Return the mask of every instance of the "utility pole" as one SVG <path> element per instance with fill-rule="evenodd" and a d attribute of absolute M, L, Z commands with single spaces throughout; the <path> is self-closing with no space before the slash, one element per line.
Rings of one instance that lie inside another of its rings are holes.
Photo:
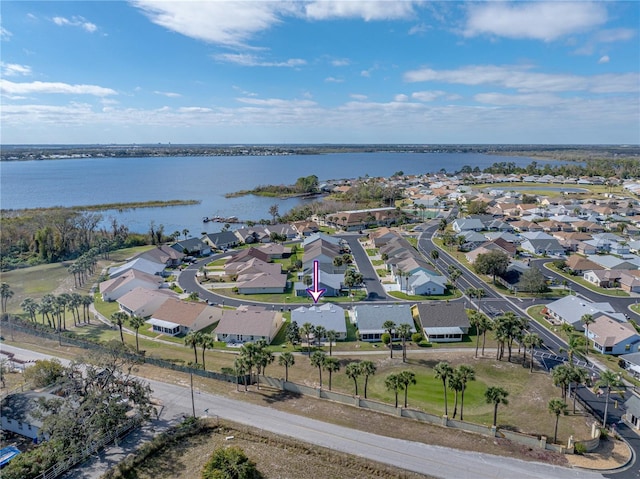
<path fill-rule="evenodd" d="M 195 406 L 194 398 L 193 383 L 193 375 L 190 371 L 190 381 L 191 393 L 192 411 L 194 419 L 196 417 Z"/>

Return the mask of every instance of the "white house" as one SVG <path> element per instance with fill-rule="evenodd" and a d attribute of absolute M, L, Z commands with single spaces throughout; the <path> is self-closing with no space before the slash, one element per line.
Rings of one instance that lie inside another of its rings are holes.
<path fill-rule="evenodd" d="M 638 352 L 640 344 L 640 336 L 632 325 L 627 322 L 620 322 L 606 315 L 599 315 L 588 328 L 588 338 L 592 343 L 594 348 L 603 354 L 611 354 L 616 355 L 634 352 Z"/>

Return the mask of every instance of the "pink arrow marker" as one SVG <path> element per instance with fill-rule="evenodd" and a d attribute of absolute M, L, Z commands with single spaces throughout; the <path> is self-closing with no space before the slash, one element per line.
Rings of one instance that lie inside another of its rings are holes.
<path fill-rule="evenodd" d="M 318 260 L 314 260 L 313 265 L 313 289 L 309 288 L 306 289 L 307 293 L 312 297 L 316 304 L 320 298 L 326 291 L 326 289 L 318 289 L 319 283 L 319 265 Z"/>

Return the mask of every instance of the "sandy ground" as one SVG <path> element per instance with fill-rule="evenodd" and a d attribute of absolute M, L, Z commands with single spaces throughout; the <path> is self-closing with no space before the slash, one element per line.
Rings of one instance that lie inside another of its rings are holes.
<path fill-rule="evenodd" d="M 605 470 L 614 469 L 622 466 L 628 462 L 631 457 L 631 451 L 628 445 L 623 441 L 611 439 L 601 440 L 599 447 L 594 451 L 590 453 L 582 455 L 566 455 L 567 460 L 572 466 L 597 470 Z"/>

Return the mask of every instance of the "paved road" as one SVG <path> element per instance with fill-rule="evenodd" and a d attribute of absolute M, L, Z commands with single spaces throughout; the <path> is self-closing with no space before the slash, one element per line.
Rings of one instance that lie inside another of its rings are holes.
<path fill-rule="evenodd" d="M 566 468 L 480 453 L 462 451 L 381 436 L 339 426 L 221 396 L 196 391 L 194 398 L 196 414 L 200 416 L 207 414 L 294 438 L 303 441 L 420 473 L 451 479 L 468 478 L 487 479 L 491 478 L 546 479 L 602 479 L 604 475 L 594 472 Z M 111 448 L 65 475 L 65 479 L 96 479 L 110 467 L 119 462 L 141 442 L 161 430 L 181 420 L 184 416 L 192 414 L 190 387 L 165 384 L 157 381 L 149 381 L 155 397 L 162 401 L 163 407 L 160 418 L 130 437 L 121 446 Z M 27 351 L 2 345 L 2 349 L 14 352 L 18 355 L 40 359 L 47 356 Z"/>
<path fill-rule="evenodd" d="M 347 241 L 351 250 L 351 252 L 361 274 L 363 274 L 364 282 L 368 295 L 366 300 L 393 300 L 393 298 L 388 297 L 365 250 L 359 240 L 362 235 L 335 235 Z"/>

